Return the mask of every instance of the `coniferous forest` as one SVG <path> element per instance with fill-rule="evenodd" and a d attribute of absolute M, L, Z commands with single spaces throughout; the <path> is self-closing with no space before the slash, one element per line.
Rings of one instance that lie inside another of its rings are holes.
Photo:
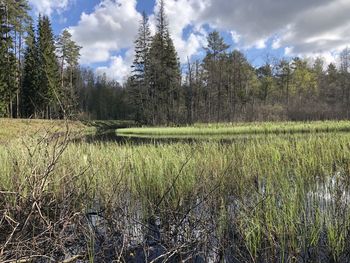
<path fill-rule="evenodd" d="M 186 65 L 180 63 L 170 34 L 168 21 L 162 4 L 157 15 L 157 32 L 152 36 L 146 13 L 140 22 L 138 34 L 135 38 L 135 59 L 129 77 L 123 84 L 110 79 L 105 75 L 97 75 L 93 69 L 79 65 L 79 60 L 81 47 L 72 40 L 72 36 L 68 30 L 64 30 L 59 36 L 54 36 L 49 17 L 43 16 L 34 19 L 29 16 L 29 6 L 27 0 L 8 0 L 0 2 L 1 37 L 0 56 L 0 116 L 15 118 L 33 118 L 60 119 L 68 116 L 80 119 L 125 119 L 136 120 L 139 124 L 157 125 L 163 124 L 167 125 L 188 124 L 199 122 L 219 122 L 236 121 L 346 119 L 350 117 L 350 49 L 344 49 L 340 54 L 338 63 L 327 65 L 322 58 L 310 59 L 300 57 L 277 59 L 269 56 L 262 65 L 256 66 L 249 62 L 244 53 L 228 46 L 218 31 L 210 32 L 207 37 L 207 46 L 203 47 L 207 55 L 201 60 L 188 61 Z"/>

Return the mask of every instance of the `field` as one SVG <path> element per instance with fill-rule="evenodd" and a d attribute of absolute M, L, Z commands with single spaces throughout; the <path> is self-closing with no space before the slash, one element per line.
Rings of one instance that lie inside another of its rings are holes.
<path fill-rule="evenodd" d="M 6 134 L 6 143 L 0 143 L 0 262 L 23 259 L 64 260 L 108 261 L 113 258 L 123 262 L 136 262 L 141 259 L 175 262 L 196 260 L 225 262 L 348 262 L 350 233 L 350 145 L 349 122 L 221 124 L 213 125 L 198 124 L 192 127 L 176 128 L 134 128 L 117 130 L 118 134 L 129 136 L 173 137 L 232 136 L 232 142 L 227 141 L 200 139 L 191 141 L 136 143 L 131 139 L 121 143 L 101 141 L 90 142 L 70 140 L 64 132 L 58 137 L 48 134 L 23 137 L 18 141 L 18 131 L 41 128 L 40 122 L 29 123 L 0 120 L 8 126 L 1 126 L 0 135 Z M 91 132 L 91 128 L 75 123 L 79 130 Z M 243 139 L 235 140 L 235 136 L 242 135 Z M 64 125 L 56 123 L 64 131 Z"/>

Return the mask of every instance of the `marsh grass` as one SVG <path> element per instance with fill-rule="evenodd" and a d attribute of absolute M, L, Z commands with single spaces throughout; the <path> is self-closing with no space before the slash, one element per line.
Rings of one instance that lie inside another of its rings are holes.
<path fill-rule="evenodd" d="M 223 136 L 231 136 L 240 135 L 244 136 L 255 135 L 263 135 L 276 134 L 280 135 L 285 134 L 321 133 L 336 132 L 350 132 L 350 121 L 329 121 L 321 122 L 315 121 L 317 122 L 275 122 L 253 123 L 230 123 L 208 124 L 196 124 L 192 126 L 182 127 L 172 127 L 132 128 L 118 129 L 117 134 L 121 136 L 140 137 L 190 137 L 205 136 L 209 137 L 214 136 L 218 137 Z"/>
<path fill-rule="evenodd" d="M 186 257 L 193 251 L 206 259 L 229 260 L 245 262 L 347 262 L 349 253 L 350 207 L 350 135 L 345 133 L 331 133 L 314 133 L 302 135 L 292 134 L 285 136 L 270 135 L 244 140 L 238 140 L 231 144 L 223 144 L 217 141 L 199 141 L 188 144 L 184 143 L 164 144 L 159 143 L 142 145 L 110 143 L 69 143 L 60 157 L 47 181 L 36 195 L 47 195 L 58 207 L 52 213 L 52 206 L 47 206 L 43 217 L 53 219 L 64 210 L 84 215 L 92 211 L 101 211 L 108 227 L 124 237 L 124 242 L 114 244 L 120 258 L 127 258 L 128 244 L 153 240 L 160 243 L 170 251 Z M 0 192 L 17 193 L 21 198 L 15 198 L 9 193 L 0 203 L 0 211 L 5 211 L 8 206 L 24 209 L 25 200 L 31 200 L 34 191 L 28 178 L 34 166 L 40 171 L 46 169 L 48 161 L 42 156 L 52 156 L 52 146 L 30 157 L 22 145 L 14 143 L 6 146 L 0 144 Z M 89 249 L 86 258 L 93 258 L 93 248 L 97 246 L 90 241 L 95 239 L 90 236 L 86 245 Z M 151 220 L 160 222 L 160 231 L 150 230 L 149 224 Z M 318 123 L 312 130 L 324 129 L 332 123 Z M 341 122 L 333 130 L 343 129 L 348 123 Z M 16 219 L 17 214 L 10 214 L 10 218 Z M 0 239 L 0 246 L 6 241 Z"/>

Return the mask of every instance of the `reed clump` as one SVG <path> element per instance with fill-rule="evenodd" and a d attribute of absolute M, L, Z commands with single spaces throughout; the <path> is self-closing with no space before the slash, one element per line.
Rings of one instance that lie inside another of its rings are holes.
<path fill-rule="evenodd" d="M 243 136 L 251 135 L 288 134 L 320 133 L 339 132 L 350 132 L 350 121 L 313 121 L 311 122 L 279 122 L 245 123 L 228 123 L 206 124 L 197 124 L 185 127 L 156 127 L 134 128 L 118 129 L 117 133 L 121 136 L 138 137 L 170 137 L 168 138 L 185 137 L 189 138 L 196 137 L 222 137 L 242 135 Z"/>

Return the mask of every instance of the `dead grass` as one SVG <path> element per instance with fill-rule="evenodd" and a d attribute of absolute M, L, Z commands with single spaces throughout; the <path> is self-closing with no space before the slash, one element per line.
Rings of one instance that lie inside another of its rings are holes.
<path fill-rule="evenodd" d="M 39 120 L 17 119 L 8 119 L 0 118 L 0 144 L 4 144 L 11 141 L 22 139 L 27 137 L 31 137 L 36 135 L 41 136 L 49 131 L 56 133 L 60 133 L 65 131 L 65 122 L 62 120 Z M 69 125 L 72 132 L 91 132 L 94 128 L 87 126 L 78 121 L 70 121 Z"/>

